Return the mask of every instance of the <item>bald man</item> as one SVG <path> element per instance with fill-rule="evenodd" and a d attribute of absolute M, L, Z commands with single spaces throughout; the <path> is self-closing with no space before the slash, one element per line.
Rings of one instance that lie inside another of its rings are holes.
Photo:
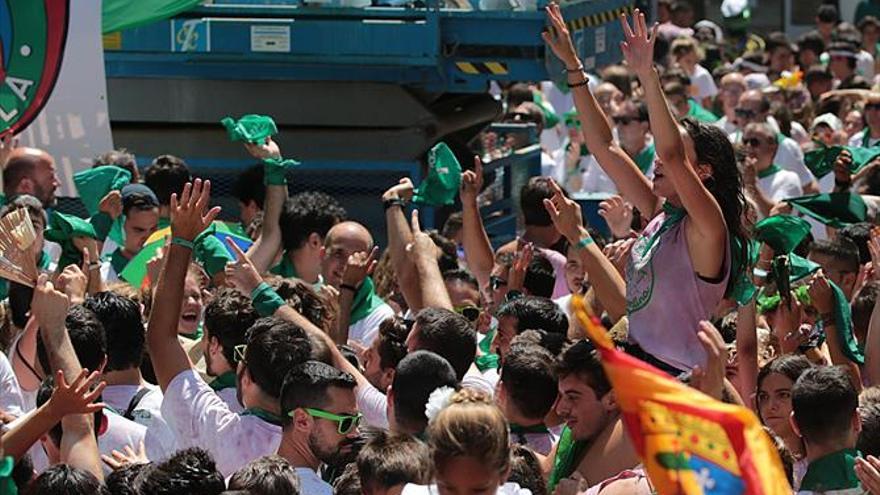
<path fill-rule="evenodd" d="M 724 116 L 714 123 L 728 134 L 733 134 L 736 130 L 735 110 L 738 104 L 740 96 L 748 89 L 744 77 L 740 72 L 732 72 L 722 77 L 720 82 L 719 95 L 721 99 L 723 108 Z"/>
<path fill-rule="evenodd" d="M 340 291 L 340 312 L 349 307 L 348 341 L 367 348 L 376 337 L 380 324 L 386 319 L 394 316 L 394 310 L 375 295 L 372 281 L 369 277 L 356 287 L 343 283 L 343 276 L 349 256 L 358 252 L 368 253 L 373 249 L 374 242 L 370 232 L 361 224 L 351 221 L 344 221 L 332 227 L 327 233 L 321 255 L 321 267 L 324 283 L 332 286 Z"/>
<path fill-rule="evenodd" d="M 23 194 L 31 195 L 40 200 L 45 209 L 55 205 L 55 193 L 59 185 L 59 180 L 57 176 L 55 162 L 51 155 L 44 151 L 36 148 L 20 147 L 12 151 L 6 164 L 3 169 L 3 193 L 8 199 Z"/>

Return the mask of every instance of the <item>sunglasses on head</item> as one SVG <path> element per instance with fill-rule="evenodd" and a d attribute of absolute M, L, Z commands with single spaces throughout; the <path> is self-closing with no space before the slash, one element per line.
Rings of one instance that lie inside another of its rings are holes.
<path fill-rule="evenodd" d="M 459 314 L 460 314 L 470 321 L 475 322 L 480 317 L 481 311 L 479 307 L 473 306 L 463 306 L 454 308 L 454 311 Z"/>
<path fill-rule="evenodd" d="M 336 422 L 338 426 L 337 430 L 340 435 L 345 435 L 357 428 L 363 415 L 359 413 L 355 415 L 340 415 L 319 409 L 309 408 L 305 408 L 305 410 L 310 416 Z M 291 411 L 288 415 L 293 418 L 294 411 Z"/>
<path fill-rule="evenodd" d="M 489 285 L 491 290 L 497 290 L 501 287 L 507 285 L 507 281 L 497 276 L 494 275 L 489 277 Z"/>
<path fill-rule="evenodd" d="M 628 125 L 633 122 L 638 122 L 642 121 L 637 117 L 629 116 L 616 116 L 612 118 L 614 123 L 618 125 L 624 126 Z"/>

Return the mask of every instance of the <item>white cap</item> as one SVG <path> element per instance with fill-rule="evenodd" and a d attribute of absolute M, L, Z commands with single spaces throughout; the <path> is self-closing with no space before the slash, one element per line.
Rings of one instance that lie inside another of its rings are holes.
<path fill-rule="evenodd" d="M 820 124 L 824 124 L 831 128 L 835 132 L 842 130 L 843 126 L 842 122 L 838 117 L 831 113 L 825 113 L 813 119 L 810 128 L 813 129 Z"/>
<path fill-rule="evenodd" d="M 737 16 L 743 13 L 748 7 L 748 0 L 723 0 L 721 6 L 721 10 L 722 16 L 728 18 Z"/>
<path fill-rule="evenodd" d="M 723 32 L 720 26 L 713 22 L 705 19 L 698 22 L 694 25 L 694 29 L 698 31 L 703 28 L 710 29 L 713 33 L 715 43 L 719 45 L 723 43 Z"/>
<path fill-rule="evenodd" d="M 770 81 L 767 75 L 762 73 L 752 73 L 744 76 L 744 78 L 746 85 L 749 90 L 762 89 L 770 85 Z"/>

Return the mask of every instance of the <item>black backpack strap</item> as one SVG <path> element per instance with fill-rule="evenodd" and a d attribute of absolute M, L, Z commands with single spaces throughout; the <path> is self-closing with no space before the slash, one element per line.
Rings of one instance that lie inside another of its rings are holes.
<path fill-rule="evenodd" d="M 142 399 L 146 395 L 150 392 L 150 389 L 146 387 L 143 387 L 133 396 L 124 414 L 123 415 L 126 419 L 133 420 L 133 415 L 134 411 Z"/>

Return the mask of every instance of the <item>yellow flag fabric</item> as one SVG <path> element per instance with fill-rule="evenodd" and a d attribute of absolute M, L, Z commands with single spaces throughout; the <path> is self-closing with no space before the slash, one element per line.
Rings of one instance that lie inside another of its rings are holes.
<path fill-rule="evenodd" d="M 589 313 L 580 296 L 572 299 L 576 316 L 599 351 L 605 371 L 613 387 L 629 436 L 642 460 L 651 482 L 659 495 L 710 495 L 723 494 L 788 495 L 792 493 L 776 450 L 755 414 L 749 409 L 720 402 L 675 380 L 659 370 L 615 348 L 607 333 L 595 316 Z"/>

